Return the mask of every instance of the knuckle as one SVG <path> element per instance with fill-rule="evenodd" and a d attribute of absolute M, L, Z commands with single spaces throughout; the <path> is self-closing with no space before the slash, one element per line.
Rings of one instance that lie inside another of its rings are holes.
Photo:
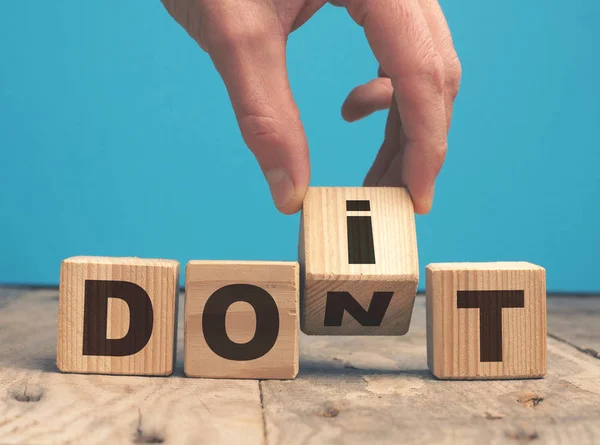
<path fill-rule="evenodd" d="M 211 49 L 222 51 L 235 49 L 241 47 L 267 41 L 272 36 L 272 29 L 270 33 L 267 27 L 262 24 L 256 23 L 249 21 L 240 21 L 233 17 L 223 17 L 218 25 L 214 24 L 210 28 L 205 34 L 206 46 Z"/>
<path fill-rule="evenodd" d="M 201 44 L 202 31 L 205 12 L 201 2 L 194 0 L 161 0 L 163 5 L 167 11 L 188 33 L 191 37 Z"/>
<path fill-rule="evenodd" d="M 443 59 L 437 51 L 433 50 L 429 50 L 420 71 L 421 76 L 428 80 L 435 93 L 443 94 L 445 88 L 446 76 L 446 71 Z"/>
<path fill-rule="evenodd" d="M 359 26 L 363 27 L 366 21 L 369 12 L 372 6 L 373 0 L 347 0 L 339 2 L 342 6 L 345 6 L 348 13 L 352 18 Z"/>
<path fill-rule="evenodd" d="M 244 139 L 249 146 L 251 150 L 255 150 L 258 145 L 265 149 L 276 146 L 280 141 L 280 130 L 281 126 L 279 121 L 275 118 L 268 115 L 251 113 L 245 115 L 239 119 L 239 124 L 240 130 Z"/>
<path fill-rule="evenodd" d="M 458 95 L 459 90 L 462 76 L 462 67 L 458 57 L 455 53 L 451 59 L 446 68 L 446 88 L 450 95 L 454 98 Z"/>
<path fill-rule="evenodd" d="M 429 152 L 429 162 L 439 171 L 445 161 L 447 150 L 448 145 L 446 141 L 439 144 L 432 148 Z"/>
<path fill-rule="evenodd" d="M 397 67 L 397 72 L 396 81 L 409 81 L 413 82 L 416 80 L 421 84 L 425 86 L 438 96 L 443 95 L 445 90 L 446 76 L 446 70 L 443 58 L 430 42 L 426 42 L 417 49 L 417 53 L 412 58 L 411 63 L 404 64 Z"/>
<path fill-rule="evenodd" d="M 444 94 L 446 79 L 446 70 L 443 59 L 438 52 L 430 47 L 426 48 L 425 47 L 420 49 L 418 57 L 413 58 L 413 64 L 407 64 L 399 68 L 398 80 L 414 82 L 416 80 L 421 84 L 426 85 L 435 95 L 439 96 Z"/>
<path fill-rule="evenodd" d="M 448 146 L 447 140 L 443 142 L 435 152 L 436 159 L 438 162 L 440 166 L 444 163 L 446 157 Z"/>

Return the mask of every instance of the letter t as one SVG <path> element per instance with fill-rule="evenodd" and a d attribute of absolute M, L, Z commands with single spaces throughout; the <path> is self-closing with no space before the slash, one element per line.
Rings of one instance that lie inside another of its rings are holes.
<path fill-rule="evenodd" d="M 524 290 L 481 290 L 479 291 L 457 291 L 457 306 L 459 309 L 466 308 L 479 308 L 480 312 L 480 362 L 502 362 L 502 308 L 524 308 Z"/>

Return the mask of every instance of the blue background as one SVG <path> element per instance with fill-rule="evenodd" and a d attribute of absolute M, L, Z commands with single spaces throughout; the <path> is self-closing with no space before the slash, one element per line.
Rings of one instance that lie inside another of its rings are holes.
<path fill-rule="evenodd" d="M 77 254 L 176 258 L 183 262 L 192 259 L 258 259 L 295 260 L 299 216 L 287 217 L 276 213 L 260 170 L 242 142 L 224 88 L 208 58 L 166 12 L 158 0 L 84 2 L 73 0 L 46 2 L 2 1 L 0 12 L 0 283 L 57 284 L 60 259 Z M 464 69 L 461 92 L 456 105 L 447 161 L 439 179 L 433 212 L 417 219 L 420 262 L 525 260 L 546 266 L 549 291 L 600 291 L 600 216 L 598 123 L 600 119 L 600 63 L 598 58 L 600 1 L 488 1 L 442 1 Z M 303 117 L 311 148 L 314 185 L 360 185 L 382 138 L 385 112 L 351 125 L 341 121 L 339 108 L 349 89 L 372 78 L 378 69 L 361 31 L 342 9 L 327 6 L 289 39 L 289 67 L 293 89 Z"/>

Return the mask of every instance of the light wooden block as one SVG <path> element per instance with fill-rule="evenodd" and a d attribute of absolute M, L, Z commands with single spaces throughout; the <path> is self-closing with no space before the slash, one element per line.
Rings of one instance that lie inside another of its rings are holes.
<path fill-rule="evenodd" d="M 186 268 L 185 327 L 185 350 L 184 371 L 189 377 L 259 379 L 292 379 L 296 377 L 299 365 L 298 324 L 299 265 L 295 262 L 201 261 L 190 261 Z"/>
<path fill-rule="evenodd" d="M 404 335 L 408 330 L 419 278 L 418 259 L 413 203 L 406 188 L 360 188 L 309 188 L 302 210 L 299 243 L 299 259 L 301 270 L 301 330 L 307 334 L 318 335 Z"/>
<path fill-rule="evenodd" d="M 175 353 L 177 300 L 179 284 L 179 265 L 178 261 L 134 258 L 74 257 L 62 261 L 60 277 L 57 358 L 57 367 L 64 372 L 137 375 L 168 375 L 172 373 Z"/>
<path fill-rule="evenodd" d="M 542 267 L 524 262 L 499 262 L 495 263 L 455 263 L 431 264 L 426 268 L 427 332 L 428 366 L 436 377 L 444 379 L 487 379 L 544 377 L 547 368 L 546 323 L 546 288 L 545 271 Z"/>

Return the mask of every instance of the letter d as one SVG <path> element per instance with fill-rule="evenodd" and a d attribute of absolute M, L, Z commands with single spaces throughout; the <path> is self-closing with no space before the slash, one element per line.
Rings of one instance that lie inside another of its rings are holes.
<path fill-rule="evenodd" d="M 86 280 L 85 284 L 83 356 L 129 356 L 141 351 L 149 341 L 153 330 L 153 312 L 152 303 L 146 291 L 135 283 L 123 281 L 103 280 Z M 108 298 L 117 298 L 122 300 L 128 305 L 130 314 L 129 329 L 125 336 L 119 339 L 107 339 L 108 313 Z"/>

